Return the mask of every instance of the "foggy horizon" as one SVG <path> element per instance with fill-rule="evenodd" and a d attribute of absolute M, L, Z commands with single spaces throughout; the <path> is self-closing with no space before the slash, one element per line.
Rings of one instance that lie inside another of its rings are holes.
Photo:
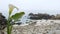
<path fill-rule="evenodd" d="M 2 14 L 6 16 L 9 14 L 7 14 L 8 12 L 8 5 L 11 4 L 17 6 L 19 9 L 19 11 L 18 11 L 15 9 L 14 10 L 13 14 L 16 14 L 14 13 L 18 12 L 23 11 L 27 14 L 31 12 L 34 13 L 44 13 L 56 15 L 56 14 L 60 14 L 60 0 L 0 0 L 0 12 L 4 13 Z"/>

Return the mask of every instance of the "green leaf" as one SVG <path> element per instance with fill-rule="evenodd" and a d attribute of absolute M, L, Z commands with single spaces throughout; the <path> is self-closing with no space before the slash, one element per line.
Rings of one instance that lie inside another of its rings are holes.
<path fill-rule="evenodd" d="M 23 12 L 18 12 L 20 13 L 16 13 L 16 14 L 11 16 L 12 19 L 16 21 L 17 20 L 22 17 L 25 13 Z"/>
<path fill-rule="evenodd" d="M 9 14 L 10 16 L 14 8 L 18 9 L 17 10 L 19 9 L 15 6 L 11 4 L 9 4 Z"/>

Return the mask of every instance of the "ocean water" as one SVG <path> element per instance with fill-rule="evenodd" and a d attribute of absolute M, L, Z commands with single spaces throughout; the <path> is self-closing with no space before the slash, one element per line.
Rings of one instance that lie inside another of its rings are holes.
<path fill-rule="evenodd" d="M 24 25 L 27 21 L 29 22 L 30 21 L 29 16 L 25 14 L 20 20 L 21 20 L 20 23 L 21 21 Z"/>

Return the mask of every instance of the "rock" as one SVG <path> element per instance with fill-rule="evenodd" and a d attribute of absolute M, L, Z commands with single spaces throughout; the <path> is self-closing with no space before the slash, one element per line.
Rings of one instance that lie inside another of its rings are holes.
<path fill-rule="evenodd" d="M 1 12 L 0 15 L 0 34 L 4 34 L 5 33 L 1 30 L 4 30 L 7 25 L 7 21 L 3 15 L 2 14 Z"/>

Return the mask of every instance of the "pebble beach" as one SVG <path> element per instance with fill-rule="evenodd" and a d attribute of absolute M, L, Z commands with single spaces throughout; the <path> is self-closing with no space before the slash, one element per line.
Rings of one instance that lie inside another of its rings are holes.
<path fill-rule="evenodd" d="M 60 20 L 31 20 L 34 21 L 38 21 L 36 23 L 26 24 L 17 25 L 13 25 L 13 27 L 12 34 L 60 34 Z M 5 34 L 6 34 L 6 28 L 5 30 Z"/>

